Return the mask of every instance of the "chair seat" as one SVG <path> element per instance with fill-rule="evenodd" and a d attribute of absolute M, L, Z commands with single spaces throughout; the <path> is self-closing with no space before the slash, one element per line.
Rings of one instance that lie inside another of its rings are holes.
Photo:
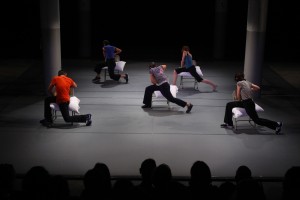
<path fill-rule="evenodd" d="M 237 131 L 237 123 L 241 121 L 247 121 L 252 125 L 254 124 L 255 127 L 255 123 L 253 121 L 248 115 L 245 109 L 246 108 L 236 107 L 232 109 L 232 116 L 234 120 L 235 124 L 235 128 Z M 262 107 L 255 103 L 255 108 L 257 112 L 262 112 L 265 110 Z"/>
<path fill-rule="evenodd" d="M 189 77 L 194 77 L 188 72 L 182 72 L 178 74 L 178 76 Z M 196 67 L 196 71 L 202 78 L 203 76 L 203 74 L 200 68 L 200 66 L 196 66 L 195 69 Z"/>
<path fill-rule="evenodd" d="M 193 84 L 194 82 L 194 87 L 197 91 L 198 89 L 198 83 L 196 79 L 188 72 L 182 72 L 177 75 L 180 77 L 180 88 L 183 88 L 184 78 L 185 80 L 189 79 L 192 80 Z M 203 74 L 201 70 L 200 66 L 196 66 L 195 69 L 196 67 L 196 71 L 202 78 L 203 76 Z"/>
<path fill-rule="evenodd" d="M 69 111 L 71 111 L 72 116 L 73 116 L 80 113 L 79 111 L 80 107 L 79 105 L 80 101 L 81 100 L 76 97 L 77 96 L 74 96 L 70 97 Z M 57 111 L 60 111 L 60 109 L 57 103 L 52 103 L 51 102 L 50 107 L 52 110 L 52 114 L 53 122 L 56 118 L 57 120 L 58 114 L 57 116 Z"/>
<path fill-rule="evenodd" d="M 114 71 L 115 69 L 115 73 L 119 73 L 124 71 L 124 69 L 126 62 L 124 61 L 116 61 L 116 65 Z M 108 66 L 106 66 L 102 68 L 104 71 L 104 81 L 106 81 L 106 77 L 109 76 L 108 70 Z"/>
<path fill-rule="evenodd" d="M 163 96 L 161 92 L 157 90 L 158 91 L 154 91 L 152 100 L 152 104 L 151 104 L 152 106 L 153 102 L 162 101 L 166 101 L 168 106 L 170 106 L 170 102 Z M 173 96 L 174 97 L 176 97 L 178 92 L 178 87 L 175 85 L 170 85 L 170 89 L 171 93 Z"/>

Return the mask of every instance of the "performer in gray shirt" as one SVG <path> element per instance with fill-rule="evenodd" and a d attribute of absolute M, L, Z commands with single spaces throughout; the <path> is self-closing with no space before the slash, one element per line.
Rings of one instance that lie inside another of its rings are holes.
<path fill-rule="evenodd" d="M 260 90 L 260 87 L 246 80 L 243 73 L 236 73 L 235 76 L 235 81 L 237 82 L 236 87 L 236 101 L 229 102 L 226 104 L 226 108 L 225 112 L 224 123 L 220 125 L 223 128 L 232 128 L 233 126 L 232 115 L 232 110 L 234 107 L 238 107 L 245 108 L 246 111 L 250 118 L 257 124 L 263 126 L 265 126 L 273 130 L 275 130 L 275 134 L 279 134 L 281 130 L 282 126 L 282 122 L 277 122 L 259 117 L 255 109 L 255 103 L 253 100 L 253 92 Z"/>
<path fill-rule="evenodd" d="M 159 90 L 165 98 L 171 102 L 176 104 L 182 107 L 187 107 L 186 113 L 190 113 L 191 110 L 193 106 L 191 103 L 188 103 L 180 99 L 173 97 L 172 93 L 170 91 L 170 85 L 168 81 L 168 78 L 164 72 L 165 71 L 167 66 L 166 65 L 162 65 L 156 66 L 156 64 L 152 63 L 149 68 L 150 78 L 152 85 L 146 87 L 145 90 L 143 102 L 145 104 L 141 107 L 144 108 L 151 108 L 152 96 L 153 92 Z"/>

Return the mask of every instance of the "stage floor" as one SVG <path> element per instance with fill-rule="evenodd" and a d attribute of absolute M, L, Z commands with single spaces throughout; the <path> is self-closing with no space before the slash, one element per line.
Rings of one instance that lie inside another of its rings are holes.
<path fill-rule="evenodd" d="M 191 102 L 194 106 L 190 114 L 185 114 L 185 109 L 171 103 L 171 108 L 166 107 L 166 102 L 161 105 L 155 103 L 153 109 L 141 109 L 145 86 L 149 86 L 148 62 L 138 61 L 126 61 L 125 72 L 129 74 L 129 83 L 125 84 L 124 79 L 117 82 L 108 79 L 105 83 L 95 84 L 91 81 L 95 76 L 93 68 L 97 61 L 85 60 L 63 60 L 63 67 L 78 85 L 74 93 L 80 100 L 80 114 L 92 113 L 93 125 L 88 127 L 83 124 L 75 124 L 71 126 L 58 119 L 54 127 L 49 129 L 42 126 L 38 121 L 43 118 L 42 68 L 40 63 L 36 61 L 21 61 L 13 63 L 1 61 L 3 65 L 13 67 L 3 68 L 10 73 L 2 74 L 0 109 L 0 163 L 10 163 L 15 166 L 17 173 L 22 174 L 27 172 L 32 166 L 42 165 L 52 174 L 75 175 L 82 175 L 97 162 L 102 162 L 108 165 L 112 176 L 118 176 L 127 175 L 138 176 L 141 162 L 147 158 L 154 158 L 158 164 L 165 163 L 169 165 L 174 176 L 189 176 L 190 169 L 193 163 L 198 160 L 205 161 L 211 169 L 213 177 L 233 177 L 237 168 L 241 165 L 246 165 L 252 170 L 253 176 L 264 177 L 282 177 L 288 168 L 300 164 L 300 123 L 299 90 L 274 68 L 275 64 L 265 64 L 263 71 L 263 79 L 261 97 L 256 102 L 264 108 L 265 112 L 258 114 L 262 117 L 283 122 L 282 135 L 275 135 L 273 130 L 263 127 L 252 128 L 247 122 L 243 122 L 240 130 L 236 131 L 220 128 L 223 118 L 226 103 L 232 99 L 232 93 L 235 84 L 233 78 L 235 72 L 243 70 L 243 62 L 199 62 L 205 79 L 210 79 L 218 85 L 218 92 L 212 92 L 211 87 L 203 83 L 199 83 L 199 90 L 195 90 L 192 83 L 186 83 L 183 89 L 179 89 L 177 96 L 183 100 Z M 173 69 L 178 66 L 179 62 L 167 62 L 167 73 L 171 81 Z"/>

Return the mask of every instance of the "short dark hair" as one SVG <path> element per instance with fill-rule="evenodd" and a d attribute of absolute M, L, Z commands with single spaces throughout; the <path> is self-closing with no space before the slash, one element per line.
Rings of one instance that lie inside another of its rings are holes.
<path fill-rule="evenodd" d="M 67 75 L 67 73 L 63 70 L 59 70 L 58 72 L 58 76 L 63 75 Z"/>
<path fill-rule="evenodd" d="M 190 50 L 189 46 L 183 46 L 182 49 L 182 51 L 190 51 Z"/>
<path fill-rule="evenodd" d="M 149 65 L 149 69 L 156 67 L 156 63 L 154 62 L 153 62 Z"/>
<path fill-rule="evenodd" d="M 236 73 L 234 78 L 236 82 L 240 81 L 245 80 L 244 75 L 245 74 L 241 72 L 237 72 L 239 73 Z"/>
<path fill-rule="evenodd" d="M 107 40 L 104 40 L 103 43 L 103 45 L 109 45 L 111 43 Z"/>

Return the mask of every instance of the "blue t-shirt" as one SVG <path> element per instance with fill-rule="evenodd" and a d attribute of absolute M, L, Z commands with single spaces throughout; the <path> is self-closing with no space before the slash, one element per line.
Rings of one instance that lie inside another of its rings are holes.
<path fill-rule="evenodd" d="M 188 54 L 187 54 L 184 59 L 184 66 L 187 68 L 191 67 L 192 65 L 193 67 L 192 57 L 193 56 L 191 56 Z"/>
<path fill-rule="evenodd" d="M 110 45 L 107 45 L 103 47 L 105 50 L 105 57 L 106 61 L 108 59 L 114 59 L 115 55 L 115 47 Z"/>
<path fill-rule="evenodd" d="M 154 76 L 157 82 L 157 85 L 160 85 L 166 82 L 168 82 L 168 77 L 164 74 L 164 70 L 161 65 L 150 69 L 149 72 L 151 74 Z"/>

